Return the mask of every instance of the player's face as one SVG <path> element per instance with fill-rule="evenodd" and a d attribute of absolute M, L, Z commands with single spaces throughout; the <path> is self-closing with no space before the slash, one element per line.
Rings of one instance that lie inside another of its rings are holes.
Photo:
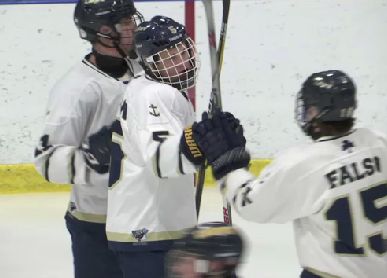
<path fill-rule="evenodd" d="M 129 17 L 131 18 L 124 18 L 120 20 L 121 21 L 114 26 L 119 34 L 120 40 L 120 44 L 119 44 L 122 50 L 123 50 L 127 53 L 129 53 L 129 51 L 133 49 L 133 33 L 137 25 L 134 17 Z"/>
<path fill-rule="evenodd" d="M 195 257 L 187 256 L 180 256 L 180 257 L 176 259 L 176 260 L 170 268 L 171 273 L 170 277 L 177 278 L 200 278 L 200 274 L 196 273 L 195 268 L 196 259 Z"/>
<path fill-rule="evenodd" d="M 156 62 L 156 66 L 158 70 L 161 77 L 168 78 L 172 80 L 176 80 L 187 72 L 193 68 L 191 60 L 191 56 L 190 51 L 187 47 L 185 43 L 179 43 L 174 47 L 163 51 L 158 54 L 160 59 Z"/>
<path fill-rule="evenodd" d="M 129 18 L 124 18 L 120 20 L 116 25 L 115 23 L 114 29 L 109 26 L 102 26 L 100 30 L 101 33 L 119 39 L 119 46 L 122 51 L 127 54 L 133 49 L 133 33 L 137 25 L 134 17 L 127 17 Z M 112 48 L 115 48 L 116 46 L 113 40 L 106 38 L 101 38 L 102 42 Z"/>

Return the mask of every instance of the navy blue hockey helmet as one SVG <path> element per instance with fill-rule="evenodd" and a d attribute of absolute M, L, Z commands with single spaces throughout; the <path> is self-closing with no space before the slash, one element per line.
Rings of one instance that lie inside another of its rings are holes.
<path fill-rule="evenodd" d="M 179 264 L 194 263 L 193 270 L 197 273 L 204 275 L 215 274 L 213 273 L 225 275 L 233 273 L 240 262 L 243 253 L 244 245 L 242 235 L 239 230 L 234 227 L 221 222 L 207 222 L 196 226 L 188 230 L 182 238 L 176 241 L 172 250 L 168 253 L 167 262 L 169 277 L 186 277 L 181 275 L 184 267 L 180 267 Z M 194 258 L 194 260 L 186 260 L 186 258 Z"/>
<path fill-rule="evenodd" d="M 138 55 L 142 61 L 142 65 L 149 76 L 159 82 L 168 84 L 180 90 L 183 90 L 193 86 L 195 83 L 199 66 L 199 61 L 195 45 L 191 38 L 187 34 L 184 26 L 170 18 L 163 16 L 155 16 L 149 21 L 141 23 L 137 28 L 134 35 L 135 48 Z M 165 59 L 173 60 L 173 65 L 168 67 Z"/>
<path fill-rule="evenodd" d="M 182 41 L 188 37 L 185 27 L 181 24 L 177 22 L 170 18 L 163 16 L 154 16 L 150 21 L 140 24 L 137 29 L 135 35 L 135 41 L 136 49 L 139 55 L 144 57 L 148 57 L 153 55 Z"/>
<path fill-rule="evenodd" d="M 102 37 L 106 37 L 114 39 L 108 35 L 100 33 L 100 28 L 105 25 L 110 27 L 115 31 L 115 26 L 121 19 L 133 17 L 136 19 L 142 20 L 142 16 L 136 9 L 132 0 L 79 0 L 75 7 L 74 16 L 74 22 L 78 29 L 81 38 L 93 42 L 97 41 L 99 36 Z"/>
<path fill-rule="evenodd" d="M 296 119 L 301 128 L 306 132 L 309 129 L 311 122 L 315 121 L 324 122 L 340 122 L 355 118 L 354 117 L 354 111 L 357 107 L 356 94 L 356 86 L 352 79 L 344 72 L 337 70 L 328 70 L 310 75 L 303 84 L 301 89 L 297 96 L 296 113 Z M 314 117 L 309 117 L 308 114 L 311 107 L 314 107 L 317 112 Z"/>

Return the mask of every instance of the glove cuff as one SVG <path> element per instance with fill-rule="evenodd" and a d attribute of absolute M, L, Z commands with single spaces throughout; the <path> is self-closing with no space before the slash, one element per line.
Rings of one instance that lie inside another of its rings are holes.
<path fill-rule="evenodd" d="M 198 146 L 193 136 L 193 132 L 192 127 L 187 127 L 183 132 L 183 134 L 180 141 L 180 151 L 186 156 L 189 161 L 196 165 L 201 165 L 204 161 L 205 159 L 202 152 Z"/>
<path fill-rule="evenodd" d="M 250 161 L 250 154 L 246 151 L 244 147 L 237 147 L 227 152 L 222 155 L 211 164 L 214 176 L 216 180 L 219 180 L 225 176 L 229 173 L 237 169 L 245 168 L 249 165 Z"/>

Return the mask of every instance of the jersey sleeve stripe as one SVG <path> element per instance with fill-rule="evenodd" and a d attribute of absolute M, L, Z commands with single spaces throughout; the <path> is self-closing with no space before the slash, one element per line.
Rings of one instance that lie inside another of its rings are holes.
<path fill-rule="evenodd" d="M 156 155 L 156 168 L 157 174 L 159 178 L 162 178 L 160 167 L 160 152 L 161 142 L 157 148 Z"/>
<path fill-rule="evenodd" d="M 187 174 L 184 172 L 183 166 L 182 155 L 183 155 L 181 151 L 179 149 L 179 162 L 178 160 L 179 166 L 179 170 L 182 175 L 183 175 Z"/>
<path fill-rule="evenodd" d="M 49 175 L 50 159 L 56 150 L 56 148 L 55 146 L 47 157 L 46 161 L 45 159 L 45 164 L 44 175 L 46 180 L 50 182 Z"/>
<path fill-rule="evenodd" d="M 74 150 L 71 155 L 70 164 L 70 183 L 73 184 L 74 184 L 74 179 L 76 174 L 75 163 L 75 150 Z"/>

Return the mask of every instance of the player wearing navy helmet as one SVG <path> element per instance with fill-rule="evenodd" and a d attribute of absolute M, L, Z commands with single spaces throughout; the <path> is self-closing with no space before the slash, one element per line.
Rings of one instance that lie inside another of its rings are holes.
<path fill-rule="evenodd" d="M 186 94 L 186 90 L 195 84 L 199 64 L 196 50 L 193 42 L 186 33 L 184 26 L 170 18 L 162 16 L 157 16 L 139 25 L 135 33 L 134 42 L 144 70 L 133 79 L 127 88 L 118 121 L 114 124 L 112 153 L 108 200 L 107 234 L 110 247 L 117 253 L 125 277 L 164 277 L 164 261 L 166 253 L 186 229 L 195 226 L 197 222 L 194 193 L 194 171 L 205 161 L 193 135 L 225 121 L 232 121 L 227 114 L 218 113 L 213 117 L 194 124 L 194 113 L 192 105 Z M 225 146 L 215 138 L 203 136 L 201 140 L 211 140 L 221 146 Z M 227 150 L 219 148 L 219 152 Z"/>
<path fill-rule="evenodd" d="M 117 254 L 125 277 L 164 277 L 164 256 L 174 242 L 186 228 L 192 227 L 197 223 L 194 199 L 194 173 L 197 169 L 191 161 L 195 156 L 197 161 L 202 161 L 201 154 L 196 153 L 194 144 L 186 145 L 184 149 L 179 147 L 182 136 L 183 129 L 193 124 L 194 118 L 193 107 L 186 94 L 186 89 L 194 85 L 198 68 L 198 57 L 193 42 L 186 33 L 184 26 L 168 17 L 156 16 L 138 26 L 134 35 L 134 42 L 143 70 L 128 84 L 118 121 L 114 124 L 109 196 L 108 201 L 107 234 L 110 246 Z"/>
<path fill-rule="evenodd" d="M 214 176 L 224 184 L 223 191 L 239 215 L 248 220 L 263 223 L 282 223 L 293 220 L 296 245 L 300 263 L 303 269 L 301 277 L 306 278 L 330 277 L 383 278 L 387 272 L 387 248 L 386 244 L 387 232 L 387 169 L 387 136 L 369 128 L 354 128 L 354 112 L 357 106 L 356 95 L 356 87 L 353 80 L 344 72 L 337 70 L 329 70 L 312 74 L 303 84 L 297 97 L 296 114 L 297 122 L 305 133 L 312 138 L 312 142 L 293 147 L 280 154 L 263 171 L 259 177 L 255 177 L 244 168 L 249 164 L 248 153 L 242 148 L 236 148 L 231 145 L 226 153 L 219 155 L 210 163 L 213 168 Z M 206 157 L 216 146 L 198 144 Z M 218 138 L 227 137 L 226 132 L 218 131 Z M 233 136 L 240 136 L 235 131 Z"/>
<path fill-rule="evenodd" d="M 312 74 L 304 83 L 297 97 L 296 114 L 296 119 L 298 124 L 306 134 L 314 139 L 318 139 L 322 132 L 326 135 L 327 131 L 320 131 L 325 127 L 334 125 L 335 129 L 341 129 L 335 133 L 346 132 L 352 128 L 354 121 L 353 114 L 356 108 L 356 87 L 351 78 L 341 71 L 334 70 Z"/>
<path fill-rule="evenodd" d="M 77 3 L 74 13 L 74 22 L 78 29 L 81 38 L 88 41 L 92 44 L 92 52 L 89 59 L 92 63 L 96 64 L 98 68 L 112 76 L 118 78 L 128 71 L 128 65 L 132 75 L 135 70 L 133 63 L 129 58 L 136 58 L 133 45 L 133 32 L 137 25 L 143 21 L 143 17 L 136 9 L 132 0 L 108 0 L 94 1 L 82 0 Z"/>
<path fill-rule="evenodd" d="M 206 277 L 221 278 L 227 278 L 236 277 L 235 272 L 242 259 L 244 247 L 244 241 L 241 232 L 236 228 L 221 222 L 208 222 L 195 226 L 194 228 L 188 229 L 182 238 L 176 241 L 172 249 L 168 254 L 167 261 L 168 278 L 202 278 Z"/>
<path fill-rule="evenodd" d="M 56 84 L 51 90 L 47 107 L 44 130 L 35 152 L 35 162 L 37 171 L 50 182 L 73 184 L 66 219 L 67 227 L 71 235 L 75 278 L 99 277 L 121 278 L 122 274 L 113 252 L 108 249 L 105 228 L 107 209 L 107 194 L 110 153 L 111 131 L 107 127 L 115 120 L 125 89 L 135 70 L 136 62 L 128 57 L 133 51 L 133 32 L 140 16 L 135 8 L 132 0 L 80 0 L 75 6 L 74 21 L 81 38 L 91 42 L 92 51 L 69 70 Z"/>

